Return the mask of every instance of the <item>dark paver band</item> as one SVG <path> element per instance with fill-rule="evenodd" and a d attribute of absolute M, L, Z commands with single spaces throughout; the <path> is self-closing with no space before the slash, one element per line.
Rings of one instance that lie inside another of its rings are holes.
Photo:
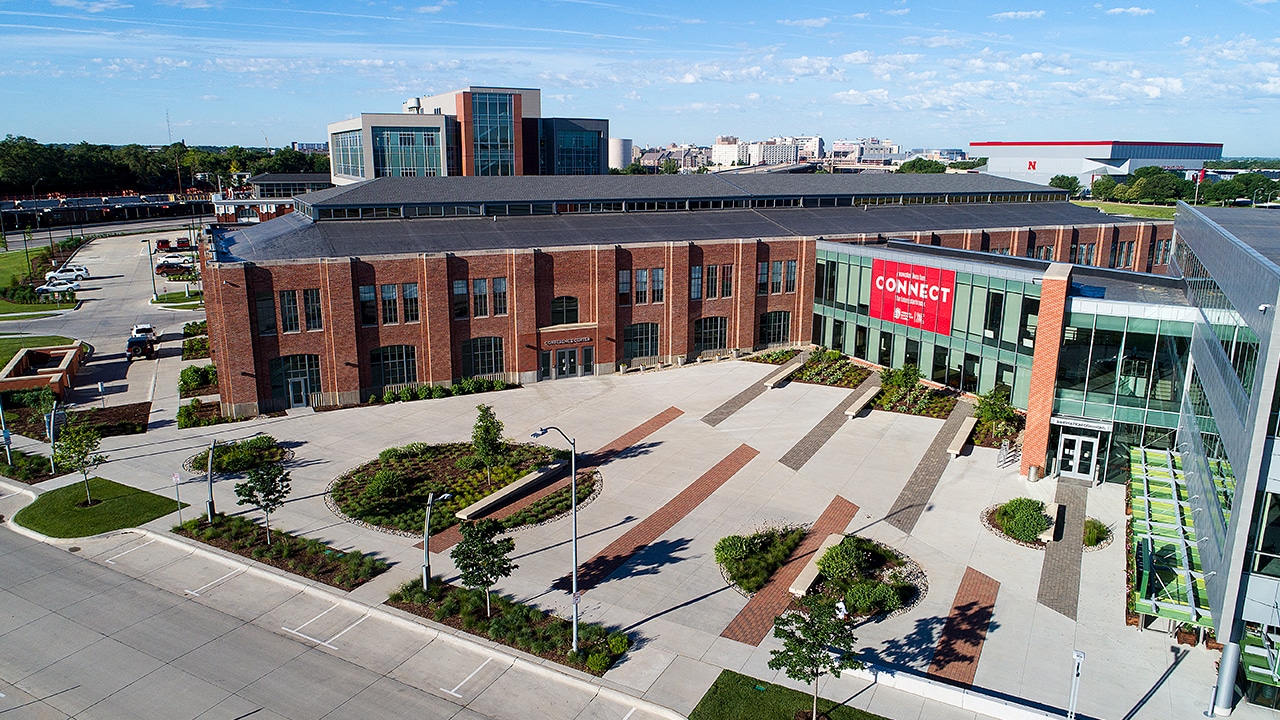
<path fill-rule="evenodd" d="M 801 543 L 782 566 L 775 572 L 766 586 L 755 594 L 722 632 L 720 636 L 756 647 L 762 642 L 773 627 L 776 617 L 785 611 L 791 602 L 790 587 L 828 535 L 835 533 L 844 533 L 858 512 L 858 506 L 837 495 L 813 525 Z"/>
<path fill-rule="evenodd" d="M 663 411 L 592 453 L 581 453 L 578 459 L 579 476 L 625 454 L 652 434 L 684 414 L 682 410 L 673 406 Z M 565 472 L 562 477 L 484 516 L 501 520 L 520 511 L 541 499 L 569 485 L 569 473 Z M 430 552 L 441 553 L 447 551 L 461 540 L 460 527 L 456 525 L 430 537 Z M 421 542 L 415 546 L 421 548 Z"/>
<path fill-rule="evenodd" d="M 737 448 L 685 488 L 655 512 L 644 519 L 579 567 L 578 574 L 579 592 L 585 592 L 595 587 L 647 546 L 655 541 L 702 503 L 716 490 L 758 455 L 758 450 L 744 444 Z M 566 576 L 556 580 L 552 587 L 558 589 L 570 589 L 570 578 Z"/>
<path fill-rule="evenodd" d="M 885 518 L 889 524 L 907 533 L 911 533 L 927 505 L 950 458 L 947 449 L 965 419 L 973 414 L 973 406 L 961 400 L 955 407 L 935 436 Z"/>
<path fill-rule="evenodd" d="M 778 460 L 781 464 L 793 470 L 800 470 L 834 435 L 848 420 L 846 412 L 862 393 L 866 392 L 869 388 L 879 386 L 879 376 L 873 373 L 860 384 L 787 452 Z"/>
<path fill-rule="evenodd" d="M 1054 501 L 1065 506 L 1065 521 L 1060 535 L 1055 531 L 1056 541 L 1047 545 L 1040 578 L 1037 600 L 1041 604 L 1073 620 L 1077 618 L 1083 548 L 1083 530 L 1088 489 L 1082 486 L 1059 481 Z"/>
<path fill-rule="evenodd" d="M 928 674 L 938 679 L 958 685 L 967 686 L 973 683 L 985 638 L 989 628 L 1000 583 L 968 566 L 955 596 L 951 611 L 943 626 Z"/>

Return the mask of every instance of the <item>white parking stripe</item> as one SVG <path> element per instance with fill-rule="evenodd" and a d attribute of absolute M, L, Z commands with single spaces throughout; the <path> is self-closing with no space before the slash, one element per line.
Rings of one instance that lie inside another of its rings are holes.
<path fill-rule="evenodd" d="M 296 632 L 301 630 L 322 617 L 333 610 L 340 606 L 337 602 L 334 605 L 318 614 L 310 620 L 294 629 L 283 627 L 281 628 L 291 632 Z"/>
<path fill-rule="evenodd" d="M 460 698 L 463 697 L 455 691 L 471 679 L 492 660 L 492 658 L 488 658 L 475 670 L 463 680 L 452 690 L 441 688 L 441 690 L 457 697 Z"/>
<path fill-rule="evenodd" d="M 206 590 L 238 573 L 243 571 L 243 567 L 232 571 L 221 577 L 199 588 L 194 591 L 190 590 L 184 590 L 184 593 L 199 597 L 201 592 Z"/>
<path fill-rule="evenodd" d="M 367 613 L 329 639 L 325 644 L 331 643 L 362 622 L 368 617 Z"/>
<path fill-rule="evenodd" d="M 111 564 L 117 564 L 113 561 L 134 551 L 158 541 L 155 538 L 147 542 L 105 560 L 106 563 Z"/>
<path fill-rule="evenodd" d="M 629 720 L 629 719 L 636 710 L 636 707 L 633 706 L 624 717 L 622 720 Z"/>

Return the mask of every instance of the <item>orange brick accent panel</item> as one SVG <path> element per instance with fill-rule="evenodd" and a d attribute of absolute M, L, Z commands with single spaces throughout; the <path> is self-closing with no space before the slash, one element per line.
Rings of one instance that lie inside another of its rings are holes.
<path fill-rule="evenodd" d="M 682 415 L 683 411 L 675 407 L 670 407 L 596 451 L 579 455 L 579 475 L 586 471 L 597 468 L 638 443 Z M 570 485 L 567 471 L 564 477 L 500 508 L 485 516 L 497 519 L 503 519 L 521 510 L 544 497 Z M 456 525 L 430 537 L 430 552 L 444 553 L 461 540 L 460 528 Z M 415 546 L 421 549 L 421 542 Z"/>
<path fill-rule="evenodd" d="M 968 566 L 957 591 L 951 612 L 944 624 L 928 674 L 940 680 L 959 685 L 971 685 L 975 676 L 985 638 L 991 621 L 1000 583 Z"/>
<path fill-rule="evenodd" d="M 1039 466 L 1042 470 L 1047 457 L 1051 415 L 1053 408 L 1054 388 L 1065 319 L 1065 308 L 1070 279 L 1071 265 L 1055 263 L 1049 267 L 1043 278 L 1030 385 L 1026 424 L 1020 472 L 1025 477 L 1031 466 Z"/>
<path fill-rule="evenodd" d="M 578 578 L 579 592 L 586 592 L 599 584 L 643 549 L 667 532 L 747 464 L 758 455 L 758 451 L 744 443 L 684 489 L 679 494 L 579 567 Z M 566 576 L 555 581 L 553 588 L 568 590 L 571 586 L 570 578 Z"/>
<path fill-rule="evenodd" d="M 757 647 L 765 638 L 773 627 L 776 617 L 784 612 L 790 604 L 792 598 L 789 588 L 828 535 L 835 533 L 844 533 L 858 512 L 858 506 L 837 495 L 829 504 L 802 541 L 783 566 L 776 571 L 766 586 L 756 593 L 720 635 L 723 637 Z"/>

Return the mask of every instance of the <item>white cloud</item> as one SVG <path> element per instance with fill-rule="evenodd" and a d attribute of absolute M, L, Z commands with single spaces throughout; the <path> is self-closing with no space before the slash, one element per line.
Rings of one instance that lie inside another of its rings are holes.
<path fill-rule="evenodd" d="M 1112 15 L 1120 15 L 1125 14 L 1133 16 L 1143 16 L 1156 13 L 1154 9 L 1133 6 L 1128 8 L 1120 7 L 1115 7 L 1107 10 L 1105 14 Z"/>
<path fill-rule="evenodd" d="M 866 91 L 852 89 L 836 93 L 833 97 L 839 101 L 847 104 L 864 106 L 869 105 L 884 105 L 889 103 L 890 99 L 888 91 L 882 88 L 878 88 Z"/>
<path fill-rule="evenodd" d="M 937 48 L 943 47 L 948 48 L 959 48 L 968 46 L 970 41 L 967 39 L 944 34 L 939 36 L 925 37 L 910 36 L 902 39 L 901 42 L 904 45 Z"/>
<path fill-rule="evenodd" d="M 824 27 L 831 22 L 831 17 L 823 17 L 819 18 L 799 19 L 789 19 L 777 20 L 778 24 L 795 27 L 818 28 Z"/>
<path fill-rule="evenodd" d="M 1280 76 L 1269 77 L 1266 82 L 1256 84 L 1257 89 L 1264 93 L 1271 95 L 1280 95 Z"/>
<path fill-rule="evenodd" d="M 114 0 L 50 0 L 51 4 L 56 7 L 65 7 L 77 9 L 92 13 L 97 13 L 110 10 L 127 9 L 133 7 L 132 5 Z"/>
<path fill-rule="evenodd" d="M 452 0 L 441 0 L 433 5 L 426 5 L 417 7 L 415 11 L 419 13 L 430 14 L 438 13 L 447 7 L 457 4 Z"/>
<path fill-rule="evenodd" d="M 185 9 L 206 9 L 214 7 L 214 3 L 209 0 L 159 0 L 160 4 Z"/>
<path fill-rule="evenodd" d="M 999 21 L 1012 20 L 1017 20 L 1040 19 L 1045 15 L 1045 10 L 1037 10 L 1035 11 L 1008 11 L 994 14 L 990 16 L 991 19 Z"/>
<path fill-rule="evenodd" d="M 884 11 L 886 15 L 896 16 L 900 16 L 908 14 L 911 10 L 908 8 L 901 8 L 897 9 Z"/>

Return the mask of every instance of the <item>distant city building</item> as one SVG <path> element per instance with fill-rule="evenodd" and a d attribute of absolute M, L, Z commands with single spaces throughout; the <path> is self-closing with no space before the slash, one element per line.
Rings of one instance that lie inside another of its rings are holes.
<path fill-rule="evenodd" d="M 749 147 L 749 165 L 773 165 L 795 163 L 799 161 L 800 145 L 793 142 L 785 142 L 784 139 L 775 138 L 764 142 L 751 143 Z"/>
<path fill-rule="evenodd" d="M 1206 161 L 1221 160 L 1223 144 L 1219 143 L 1177 143 L 1109 141 L 1069 141 L 1015 142 L 971 142 L 970 146 L 973 156 L 988 156 L 987 173 L 1003 177 L 1046 185 L 1054 175 L 1074 175 L 1085 187 L 1101 176 L 1128 176 L 1141 167 L 1156 166 L 1175 171 L 1200 171 Z"/>
<path fill-rule="evenodd" d="M 888 165 L 905 159 L 905 155 L 902 151 L 901 146 L 887 139 L 871 138 L 832 141 L 830 154 L 833 159 L 860 164 L 875 164 Z"/>
<path fill-rule="evenodd" d="M 291 148 L 295 151 L 307 154 L 327 154 L 329 150 L 329 142 L 323 142 L 307 143 L 291 142 Z"/>
<path fill-rule="evenodd" d="M 740 142 L 737 136 L 717 136 L 715 143 L 711 146 L 710 157 L 712 165 L 723 166 L 744 165 L 749 163 L 750 157 L 748 144 Z"/>
<path fill-rule="evenodd" d="M 264 222 L 294 211 L 293 197 L 333 187 L 330 175 L 323 173 L 264 173 L 248 178 L 249 192 L 230 190 L 213 194 L 212 200 L 216 222 L 229 224 Z"/>
<path fill-rule="evenodd" d="M 608 142 L 608 165 L 609 169 L 623 169 L 633 161 L 633 141 L 629 139 L 609 137 Z"/>
<path fill-rule="evenodd" d="M 961 149 L 945 148 L 917 148 L 909 151 L 909 155 L 913 158 L 917 157 L 947 163 L 966 160 L 968 156 L 965 150 Z"/>
<path fill-rule="evenodd" d="M 402 105 L 402 113 L 370 113 L 329 125 L 332 182 L 341 185 L 378 177 L 443 176 L 447 175 L 496 176 L 555 174 L 606 174 L 608 153 L 608 121 L 603 119 L 541 118 L 540 89 L 524 88 L 470 87 L 437 95 L 411 98 Z"/>

